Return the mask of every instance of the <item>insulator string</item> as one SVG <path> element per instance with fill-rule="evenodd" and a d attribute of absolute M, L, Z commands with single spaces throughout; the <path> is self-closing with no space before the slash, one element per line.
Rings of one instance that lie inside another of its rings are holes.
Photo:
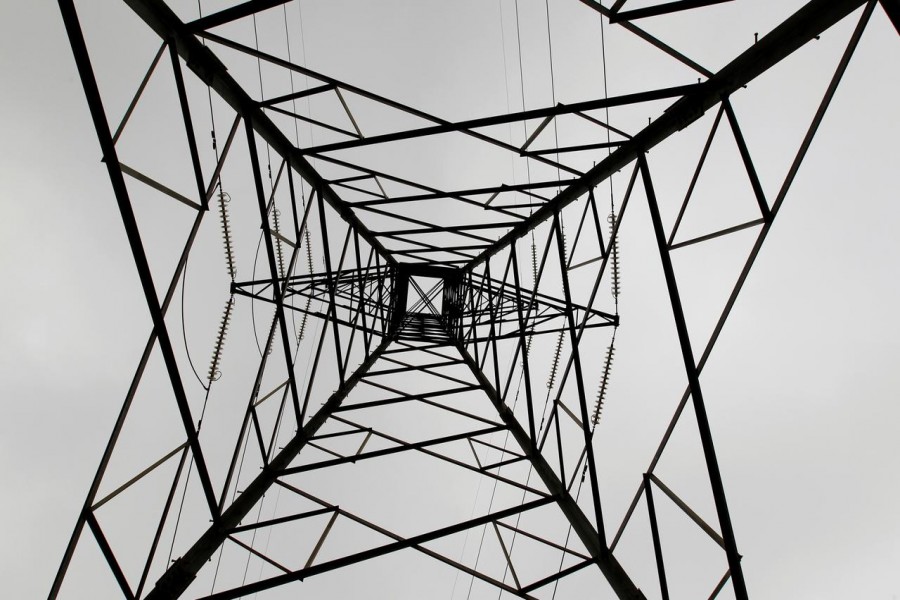
<path fill-rule="evenodd" d="M 234 305 L 234 298 L 233 295 L 227 300 L 220 323 L 208 372 L 208 381 L 212 382 L 219 380 L 222 374 L 219 368 L 225 340 L 230 323 Z"/>
<path fill-rule="evenodd" d="M 607 349 L 604 364 L 591 421 L 592 428 L 591 433 L 592 435 L 601 417 L 603 406 L 608 389 L 610 377 L 615 351 L 615 339 L 617 328 L 615 326 L 610 344 Z"/>
<path fill-rule="evenodd" d="M 278 270 L 276 275 L 279 279 L 285 277 L 284 258 L 280 228 L 280 211 L 277 207 L 273 207 L 272 214 L 272 225 L 275 250 L 277 266 Z"/>
<path fill-rule="evenodd" d="M 223 246 L 225 255 L 227 272 L 232 282 L 235 282 L 236 273 L 235 260 L 231 227 L 229 206 L 231 199 L 230 195 L 223 191 L 220 185 L 218 195 L 218 203 L 219 207 Z"/>
<path fill-rule="evenodd" d="M 307 324 L 312 298 L 307 296 L 305 308 L 301 320 L 300 326 L 298 332 L 298 341 L 303 340 L 305 336 L 305 332 Z M 313 272 L 313 258 L 310 237 L 308 227 L 305 227 L 303 233 L 303 238 L 305 242 L 307 260 L 309 272 L 311 275 Z"/>
<path fill-rule="evenodd" d="M 562 329 L 559 333 L 555 350 L 554 356 L 548 378 L 547 385 L 548 390 L 552 390 L 554 386 L 559 364 L 563 344 L 565 336 L 565 331 Z"/>
<path fill-rule="evenodd" d="M 609 255 L 611 270 L 611 293 L 615 300 L 616 304 L 616 314 L 618 314 L 618 300 L 620 293 L 621 277 L 620 268 L 618 236 L 616 230 L 616 224 L 617 220 L 614 211 L 608 217 L 610 232 Z"/>

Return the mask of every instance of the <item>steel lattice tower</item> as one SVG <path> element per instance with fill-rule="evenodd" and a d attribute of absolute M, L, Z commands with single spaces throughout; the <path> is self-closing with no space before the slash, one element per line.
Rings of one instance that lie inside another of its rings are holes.
<path fill-rule="evenodd" d="M 679 581 L 656 510 L 663 502 L 681 512 L 714 550 L 715 579 L 698 583 L 710 598 L 731 591 L 738 599 L 748 598 L 700 377 L 873 13 L 881 9 L 900 28 L 897 0 L 813 0 L 713 72 L 649 33 L 641 24 L 666 15 L 696 18 L 727 0 L 681 0 L 664 3 L 581 0 L 582 17 L 624 32 L 690 73 L 697 83 L 661 86 L 649 81 L 637 92 L 453 121 L 300 64 L 286 14 L 297 2 L 250 0 L 189 21 L 163 0 L 124 1 L 158 48 L 119 123 L 112 126 L 73 1 L 59 0 L 61 10 L 152 322 L 150 335 L 49 596 L 93 594 L 98 577 L 108 577 L 126 598 L 296 597 L 305 579 L 390 556 L 425 557 L 478 583 L 469 593 L 533 598 L 574 597 L 669 598 L 670 581 Z M 595 450 L 619 324 L 619 232 L 628 206 L 645 203 L 687 383 L 668 428 L 644 472 L 634 474 L 637 489 L 622 522 L 612 522 L 604 511 L 603 471 L 611 462 Z M 845 50 L 775 194 L 765 191 L 732 97 L 845 18 L 855 22 Z M 528 169 L 527 179 L 494 178 L 494 183 L 441 188 L 385 166 L 395 144 L 441 143 L 448 138 L 513 157 Z M 706 339 L 690 332 L 676 257 L 680 250 L 734 237 L 748 240 L 731 290 Z M 723 135 L 737 154 L 742 171 L 731 184 L 749 194 L 754 214 L 696 234 L 682 232 L 701 171 Z M 692 418 L 714 514 L 694 509 L 655 471 L 676 424 Z M 690 159 L 689 185 L 670 210 L 650 151 L 698 131 L 704 144 Z M 616 552 L 630 523 L 643 522 L 653 578 L 638 577 Z M 477 483 L 492 489 L 490 504 L 462 509 L 446 501 L 446 488 Z M 215 339 L 209 371 L 195 368 L 187 342 L 197 330 Z M 609 111 L 661 106 L 657 118 L 615 122 Z M 184 293 L 197 289 L 201 325 L 186 327 Z M 236 318 L 252 320 L 255 338 L 235 332 L 226 346 L 225 333 Z M 264 25 L 283 18 L 286 46 L 270 43 Z M 158 129 L 131 124 L 165 103 Z M 376 521 L 364 510 L 376 495 L 390 523 Z M 558 134 L 562 123 L 578 122 L 579 141 Z M 469 547 L 469 536 L 479 540 L 477 557 L 458 551 Z M 140 164 L 149 144 L 163 153 Z M 212 144 L 202 135 L 209 114 Z M 408 576 L 385 567 L 384 578 Z M 189 261 L 203 261 L 188 274 Z"/>

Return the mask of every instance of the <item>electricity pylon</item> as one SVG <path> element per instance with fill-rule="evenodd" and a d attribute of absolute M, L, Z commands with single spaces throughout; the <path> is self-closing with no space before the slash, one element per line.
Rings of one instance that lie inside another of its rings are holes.
<path fill-rule="evenodd" d="M 380 559 L 379 579 L 430 578 L 434 564 L 464 573 L 468 595 L 489 592 L 531 598 L 554 596 L 640 598 L 652 587 L 665 599 L 679 576 L 665 559 L 657 505 L 663 501 L 682 512 L 719 552 L 705 593 L 714 597 L 728 587 L 739 600 L 748 596 L 701 383 L 701 373 L 797 173 L 868 21 L 880 4 L 897 26 L 896 1 L 812 0 L 714 73 L 641 28 L 641 21 L 678 13 L 700 15 L 719 0 L 641 5 L 583 0 L 583 18 L 621 28 L 698 78 L 697 82 L 464 120 L 449 120 L 299 64 L 285 0 L 243 2 L 188 22 L 161 0 L 126 0 L 126 5 L 160 44 L 117 128 L 110 124 L 74 3 L 60 0 L 62 14 L 152 321 L 149 338 L 49 595 L 86 595 L 113 583 L 124 598 L 237 598 L 260 592 L 296 596 L 300 585 Z M 617 524 L 604 512 L 603 458 L 595 450 L 619 324 L 619 231 L 629 205 L 645 202 L 688 385 L 624 516 Z M 776 194 L 765 191 L 731 97 L 843 19 L 857 19 L 852 35 Z M 399 142 L 443 139 L 455 135 L 525 161 L 529 179 L 446 189 L 367 165 Z M 749 233 L 753 238 L 707 340 L 691 334 L 673 257 L 681 249 Z M 704 163 L 722 135 L 736 152 L 754 215 L 702 232 L 680 235 Z M 675 426 L 692 412 L 714 514 L 703 517 L 655 472 Z M 709 128 L 676 211 L 666 211 L 647 153 L 696 128 Z M 208 372 L 196 373 L 187 341 L 208 324 L 187 325 L 184 295 L 198 277 L 205 319 L 211 299 L 225 300 Z M 636 577 L 615 551 L 644 503 L 652 579 Z M 227 274 L 216 284 L 199 247 L 210 218 L 219 219 Z M 609 112 L 662 101 L 668 108 L 646 125 L 613 126 Z M 287 46 L 277 53 L 261 46 L 258 25 L 283 16 Z M 418 123 L 364 135 L 376 108 Z M 448 501 L 455 489 L 491 489 L 489 501 L 462 508 Z M 576 119 L 592 142 L 569 143 L 556 127 L 565 119 Z M 159 129 L 128 125 L 140 116 L 154 123 L 146 104 L 171 102 L 158 116 Z M 237 317 L 253 323 L 253 335 L 224 341 L 229 326 Z M 196 132 L 207 100 L 212 134 L 209 149 Z M 496 134 L 510 124 L 524 129 L 520 143 Z M 180 292 L 183 350 L 174 326 Z M 301 138 L 298 122 L 325 141 Z M 177 122 L 182 139 L 161 137 Z M 373 585 L 331 578 L 330 586 Z M 188 275 L 187 264 L 199 251 L 201 264 Z M 255 44 L 239 28 L 252 22 Z M 402 554 L 407 564 L 382 562 Z"/>

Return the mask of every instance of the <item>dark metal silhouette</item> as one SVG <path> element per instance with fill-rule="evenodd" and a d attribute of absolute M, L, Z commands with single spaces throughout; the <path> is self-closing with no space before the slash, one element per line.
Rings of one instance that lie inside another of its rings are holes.
<path fill-rule="evenodd" d="M 768 233 L 877 1 L 813 0 L 717 72 L 712 73 L 640 28 L 641 19 L 722 3 L 728 0 L 683 0 L 630 10 L 625 0 L 605 3 L 585 0 L 586 14 L 625 28 L 701 75 L 699 83 L 453 122 L 243 44 L 210 30 L 282 6 L 285 1 L 247 1 L 186 24 L 161 0 L 125 0 L 163 43 L 119 128 L 110 127 L 72 0 L 59 0 L 63 18 L 154 326 L 49 595 L 58 596 L 77 546 L 89 543 L 86 525 L 125 598 L 179 598 L 224 545 L 235 546 L 281 573 L 208 594 L 208 598 L 238 598 L 404 549 L 414 549 L 512 595 L 523 597 L 584 569 L 597 568 L 620 599 L 645 597 L 614 552 L 642 497 L 646 499 L 661 596 L 670 597 L 657 504 L 670 500 L 723 550 L 729 567 L 710 597 L 730 582 L 738 599 L 749 597 L 699 381 L 701 372 Z M 619 326 L 618 312 L 596 308 L 598 291 L 619 275 L 614 249 L 622 219 L 639 186 L 647 200 L 688 381 L 682 400 L 623 522 L 616 527 L 605 518 L 592 441 L 609 373 L 597 404 L 590 397 L 584 336 Z M 222 215 L 230 280 L 229 299 L 206 389 L 216 380 L 225 331 L 235 302 L 274 307 L 256 375 L 223 477 L 212 475 L 207 447 L 200 441 L 200 417 L 184 382 L 186 365 L 174 346 L 166 317 L 207 211 L 226 208 L 220 180 L 235 141 L 246 144 L 262 239 L 262 276 L 236 278 L 230 224 Z M 290 476 L 402 454 L 416 452 L 522 491 L 522 503 L 412 536 L 400 535 L 289 482 Z M 859 23 L 777 197 L 766 197 L 729 96 L 862 6 Z M 710 112 L 717 110 L 715 124 L 696 168 L 699 173 L 718 126 L 730 128 L 760 212 L 757 218 L 697 237 L 674 241 L 691 192 L 668 233 L 656 200 L 647 152 Z M 446 134 L 462 134 L 557 171 L 557 179 L 444 191 L 337 157 L 341 152 Z M 197 190 L 179 193 L 120 160 L 115 146 L 151 75 L 169 57 Z M 750 229 L 757 238 L 712 334 L 702 350 L 691 343 L 671 256 L 675 250 Z M 99 492 L 146 367 L 158 348 L 181 421 L 183 443 L 110 493 Z M 128 576 L 97 512 L 165 463 L 177 465 L 159 516 L 155 534 L 138 577 Z M 125 176 L 189 207 L 196 213 L 175 269 L 159 296 Z M 708 524 L 653 472 L 688 398 L 694 410 L 718 523 Z M 472 428 L 447 435 L 406 441 L 354 417 L 355 411 L 414 403 L 470 420 Z M 302 567 L 284 565 L 239 535 L 326 515 L 328 522 Z M 233 121 L 212 173 L 204 173 L 189 99 L 190 85 L 204 85 L 233 112 Z M 311 79 L 308 88 L 270 98 L 254 98 L 227 69 L 216 50 L 223 49 Z M 428 548 L 428 542 L 479 527 L 494 529 L 505 564 L 503 578 Z M 162 545 L 177 531 L 176 506 L 188 479 L 198 482 L 210 522 L 170 565 L 162 560 Z M 417 118 L 426 126 L 365 137 L 345 98 L 349 94 Z M 387 537 L 387 543 L 325 560 L 316 560 L 335 523 L 351 522 Z M 561 556 L 558 571 L 538 578 L 515 569 L 515 555 L 500 530 L 543 544 Z M 595 111 L 670 98 L 672 106 L 640 131 L 625 133 L 600 120 Z M 566 114 L 611 137 L 594 143 L 533 149 L 539 134 Z M 514 518 L 549 507 L 562 512 L 578 548 L 529 532 Z M 253 522 L 252 513 L 275 488 L 294 495 L 316 508 Z M 328 97 L 344 110 L 352 129 L 297 113 L 291 103 L 312 97 Z M 275 121 L 293 118 L 339 135 L 341 140 L 300 148 Z M 479 218 L 454 221 L 449 211 L 429 222 L 409 215 L 403 207 L 424 201 L 478 211 Z M 630 182 L 608 219 L 596 196 L 595 188 L 621 170 Z M 540 414 L 538 375 L 549 371 L 531 354 L 557 340 L 547 398 L 550 413 Z M 521 147 L 490 135 L 490 126 L 539 122 Z M 480 394 L 494 411 L 490 417 L 457 407 L 450 400 L 466 394 Z M 330 366 L 336 387 L 319 408 L 313 382 Z M 602 150 L 596 165 L 584 172 L 565 161 L 570 154 Z M 240 476 L 245 446 L 261 461 L 261 470 L 249 479 Z M 312 363 L 312 376 L 304 384 L 297 371 L 300 339 Z M 358 439 L 358 450 L 347 455 L 328 449 L 328 439 Z M 264 424 L 259 408 L 281 397 L 275 426 Z M 386 397 L 352 403 L 353 392 L 365 383 Z M 262 387 L 275 364 L 284 371 L 283 382 L 273 390 Z M 496 448 L 488 437 L 502 431 L 515 440 L 515 447 Z M 473 459 L 464 460 L 443 449 L 457 443 L 471 447 Z M 499 460 L 485 464 L 475 446 L 500 451 Z M 528 464 L 530 477 L 504 473 L 503 466 Z M 563 210 L 578 201 L 577 214 L 564 231 Z M 309 159 L 348 174 L 325 177 Z M 597 247 L 596 257 L 575 259 L 577 248 Z M 897 2 L 880 0 L 896 26 Z M 322 323 L 317 339 L 309 335 L 307 318 Z M 322 244 L 314 265 L 310 234 Z M 386 182 L 415 192 L 387 193 Z M 534 238 L 530 262 L 522 248 Z M 516 376 L 525 384 L 520 404 Z M 290 212 L 278 211 L 276 194 Z M 296 318 L 305 324 L 298 341 Z M 587 502 L 577 498 L 585 484 Z"/>

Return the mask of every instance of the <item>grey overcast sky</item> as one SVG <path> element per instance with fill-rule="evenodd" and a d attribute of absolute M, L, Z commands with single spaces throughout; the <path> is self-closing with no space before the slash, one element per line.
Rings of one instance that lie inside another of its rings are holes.
<path fill-rule="evenodd" d="M 703 379 L 749 591 L 753 598 L 900 598 L 900 327 L 898 149 L 900 134 L 900 39 L 880 8 L 875 12 L 806 162 L 774 226 Z M 149 319 L 56 2 L 0 3 L 0 341 L 0 514 L 0 571 L 8 598 L 40 598 L 47 592 L 150 328 Z M 304 0 L 304 59 L 309 67 L 451 119 L 498 114 L 521 107 L 510 21 L 512 2 L 333 2 Z M 609 512 L 616 521 L 622 513 L 685 386 L 643 199 L 632 206 L 622 233 L 623 272 L 622 319 L 615 382 L 608 401 L 610 433 L 599 444 L 613 454 L 633 436 L 634 455 L 608 467 Z M 734 99 L 766 189 L 773 195 L 856 22 L 856 13 Z M 78 2 L 111 122 L 116 122 L 159 43 L 123 7 L 90 1 Z M 648 29 L 716 70 L 803 3 L 738 0 L 708 12 L 710 21 L 662 20 Z M 575 0 L 551 1 L 556 101 L 572 102 L 602 95 L 595 15 Z M 460 145 L 434 159 L 419 155 L 433 147 L 404 146 L 394 155 L 365 156 L 376 169 L 395 164 L 441 188 L 449 172 L 462 171 L 473 185 L 525 177 L 522 167 Z M 608 33 L 609 94 L 691 82 L 687 73 L 646 52 L 621 32 Z M 735 274 L 733 261 L 688 254 L 682 265 L 688 314 L 701 347 Z M 523 60 L 527 108 L 551 105 L 543 1 L 519 0 L 523 13 Z M 685 159 L 680 146 L 663 144 L 649 155 L 669 223 L 695 158 Z M 187 327 L 196 336 L 202 369 L 224 296 L 198 278 L 192 301 L 197 321 Z M 425 586 L 375 588 L 373 598 L 462 597 L 451 575 Z M 163 161 L 165 133 L 137 123 L 141 137 L 122 141 L 135 157 Z M 240 314 L 229 355 L 235 362 L 257 358 L 246 310 Z M 662 465 L 691 495 L 698 476 L 686 466 L 698 458 L 685 440 L 683 454 Z M 199 264 L 221 271 L 217 225 L 208 222 Z M 323 598 L 364 592 L 368 585 L 325 579 L 308 593 Z M 432 495 L 467 513 L 475 501 L 472 486 Z M 619 122 L 636 128 L 666 107 L 662 103 L 641 114 L 622 113 Z M 695 157 L 712 115 L 683 138 Z M 248 273 L 255 237 L 244 237 L 241 269 Z M 255 65 L 232 71 L 247 87 L 254 85 Z M 193 2 L 177 2 L 176 8 L 185 20 L 197 16 Z M 376 109 L 359 106 L 373 131 L 380 127 Z M 168 213 L 146 209 L 142 216 L 159 227 Z M 210 117 L 197 103 L 199 131 Z M 164 248 L 168 230 L 148 237 Z M 744 237 L 721 252 L 746 250 Z M 652 572 L 644 591 L 657 598 Z M 373 510 L 391 514 L 389 497 Z M 699 490 L 696 502 L 708 509 L 705 493 Z"/>

